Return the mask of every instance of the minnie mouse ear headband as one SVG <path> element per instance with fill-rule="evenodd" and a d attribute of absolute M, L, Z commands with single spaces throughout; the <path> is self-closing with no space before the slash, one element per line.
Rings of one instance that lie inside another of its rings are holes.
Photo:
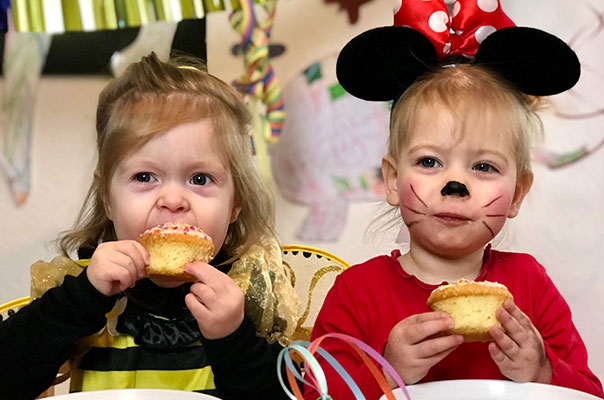
<path fill-rule="evenodd" d="M 403 6 L 395 13 L 393 26 L 375 28 L 358 35 L 345 45 L 338 57 L 336 71 L 339 82 L 353 96 L 366 100 L 377 101 L 397 100 L 416 79 L 438 66 L 460 62 L 478 64 L 496 71 L 523 93 L 538 96 L 553 95 L 568 90 L 576 84 L 580 75 L 580 63 L 574 51 L 564 42 L 555 36 L 534 28 L 516 27 L 503 11 L 498 0 L 459 0 L 454 3 L 451 19 L 444 0 L 402 0 Z"/>

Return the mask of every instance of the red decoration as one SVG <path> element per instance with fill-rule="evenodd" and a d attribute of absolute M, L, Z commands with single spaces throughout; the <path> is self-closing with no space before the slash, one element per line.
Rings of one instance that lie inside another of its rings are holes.
<path fill-rule="evenodd" d="M 344 9 L 347 11 L 350 23 L 354 24 L 358 21 L 359 15 L 359 9 L 362 4 L 369 2 L 373 0 L 323 0 L 327 3 L 340 3 L 340 9 Z"/>
<path fill-rule="evenodd" d="M 443 0 L 402 0 L 402 5 L 399 10 L 395 10 L 394 25 L 411 27 L 421 32 L 432 42 L 440 59 L 450 56 L 459 55 L 473 56 L 476 52 L 480 43 L 491 33 L 502 28 L 516 26 L 513 22 L 503 11 L 499 0 L 458 0 L 453 4 L 451 17 Z"/>

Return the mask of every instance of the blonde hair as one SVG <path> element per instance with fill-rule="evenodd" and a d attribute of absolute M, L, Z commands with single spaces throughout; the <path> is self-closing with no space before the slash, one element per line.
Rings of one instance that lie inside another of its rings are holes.
<path fill-rule="evenodd" d="M 463 125 L 468 116 L 489 111 L 499 118 L 499 122 L 508 126 L 513 137 L 514 152 L 519 176 L 531 170 L 530 153 L 532 141 L 542 136 L 543 128 L 541 119 L 536 112 L 540 103 L 538 98 L 525 95 L 512 87 L 496 74 L 481 66 L 467 64 L 439 68 L 425 75 L 409 87 L 394 106 L 392 114 L 388 147 L 388 154 L 397 161 L 401 147 L 414 127 L 415 119 L 419 110 L 425 107 L 445 107 L 452 115 L 457 124 L 462 125 L 459 130 L 463 133 Z"/>
<path fill-rule="evenodd" d="M 82 247 L 96 247 L 100 242 L 117 240 L 112 221 L 108 218 L 105 207 L 109 194 L 111 178 L 117 166 L 126 156 L 155 137 L 182 124 L 194 122 L 207 118 L 211 119 L 223 162 L 230 167 L 235 189 L 235 205 L 241 208 L 238 219 L 230 225 L 222 249 L 232 260 L 237 258 L 253 244 L 268 236 L 275 236 L 274 225 L 274 203 L 272 195 L 259 177 L 252 156 L 249 132 L 251 116 L 239 93 L 223 81 L 206 72 L 202 63 L 187 60 L 185 65 L 174 61 L 162 62 L 153 52 L 130 66 L 123 75 L 110 82 L 99 95 L 96 119 L 98 162 L 93 181 L 73 230 L 65 233 L 59 239 L 60 248 L 66 255 Z"/>

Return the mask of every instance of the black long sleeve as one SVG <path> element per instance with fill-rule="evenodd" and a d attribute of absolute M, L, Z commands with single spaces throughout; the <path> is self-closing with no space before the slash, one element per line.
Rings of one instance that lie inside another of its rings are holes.
<path fill-rule="evenodd" d="M 101 330 L 106 324 L 106 314 L 114 306 L 117 296 L 109 298 L 101 294 L 92 286 L 84 271 L 78 278 L 66 277 L 63 285 L 53 289 L 0 324 L 0 399 L 22 400 L 33 399 L 50 386 L 59 368 L 71 355 L 78 341 Z M 213 372 L 218 396 L 226 400 L 247 398 L 252 399 L 288 399 L 277 380 L 276 361 L 282 346 L 278 343 L 269 344 L 264 338 L 256 336 L 255 324 L 246 316 L 241 326 L 232 334 L 222 339 L 214 340 L 201 339 Z"/>
<path fill-rule="evenodd" d="M 246 316 L 240 327 L 230 335 L 222 339 L 210 340 L 202 338 L 202 342 L 206 350 L 214 375 L 214 380 L 219 397 L 226 400 L 255 399 L 289 399 L 278 382 L 277 369 L 277 357 L 283 347 L 277 342 L 270 344 L 263 338 L 257 336 L 253 322 Z"/>
<path fill-rule="evenodd" d="M 88 280 L 85 271 L 76 278 L 66 275 L 63 285 L 50 290 L 40 298 L 18 311 L 15 315 L 0 323 L 0 399 L 20 400 L 25 399 L 33 399 L 51 385 L 59 368 L 68 358 L 79 340 L 100 330 L 106 323 L 105 314 L 110 311 L 115 303 L 116 297 L 106 297 L 95 289 Z"/>

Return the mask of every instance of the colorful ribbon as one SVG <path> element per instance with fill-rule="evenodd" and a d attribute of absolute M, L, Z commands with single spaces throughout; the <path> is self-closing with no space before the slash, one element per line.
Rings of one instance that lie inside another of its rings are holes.
<path fill-rule="evenodd" d="M 231 14 L 230 20 L 233 27 L 242 37 L 241 45 L 244 56 L 244 74 L 232 84 L 240 91 L 261 100 L 266 106 L 266 116 L 262 122 L 262 133 L 265 140 L 271 142 L 276 141 L 280 135 L 285 117 L 284 107 L 281 90 L 269 60 L 269 40 L 276 9 L 276 0 L 266 0 L 263 5 L 268 14 L 267 18 L 263 23 L 257 20 L 252 0 L 241 0 L 241 8 Z"/>
<path fill-rule="evenodd" d="M 513 22 L 503 11 L 499 0 L 459 0 L 454 3 L 450 18 L 447 6 L 443 0 L 403 0 L 400 8 L 395 10 L 394 25 L 401 26 L 408 26 L 421 32 L 431 41 L 440 59 L 450 56 L 460 55 L 473 56 L 484 39 L 498 29 L 516 26 Z"/>
<path fill-rule="evenodd" d="M 255 13 L 252 0 L 239 0 L 240 7 L 230 15 L 230 21 L 233 27 L 241 36 L 241 46 L 244 57 L 244 72 L 242 76 L 233 82 L 233 86 L 246 95 L 250 96 L 249 106 L 254 120 L 252 134 L 254 150 L 258 160 L 260 172 L 268 186 L 272 186 L 272 177 L 267 147 L 267 142 L 276 142 L 279 138 L 285 117 L 284 106 L 280 87 L 269 60 L 269 40 L 275 14 L 277 0 L 263 0 L 263 6 L 268 14 L 264 23 L 258 20 Z M 266 107 L 266 112 L 261 114 L 258 105 L 261 101 Z"/>
<path fill-rule="evenodd" d="M 386 379 L 375 363 L 379 364 L 396 381 L 408 400 L 412 400 L 403 381 L 391 365 L 375 350 L 360 340 L 345 334 L 330 333 L 317 338 L 313 342 L 301 341 L 295 341 L 280 352 L 277 362 L 278 378 L 286 394 L 293 400 L 303 400 L 304 398 L 297 384 L 296 379 L 315 389 L 319 395 L 321 400 L 328 400 L 332 399 L 328 392 L 328 386 L 326 378 L 314 354 L 318 353 L 326 360 L 343 379 L 357 400 L 362 400 L 366 399 L 356 383 L 338 361 L 319 345 L 327 338 L 342 340 L 352 347 L 368 368 L 388 400 L 396 400 Z M 301 375 L 291 357 L 294 353 L 304 360 L 305 372 L 304 376 Z M 289 386 L 292 391 L 285 384 L 282 377 L 281 368 L 281 362 L 285 362 Z"/>
<path fill-rule="evenodd" d="M 534 156 L 535 160 L 544 164 L 551 169 L 555 169 L 568 166 L 573 164 L 591 155 L 604 148 L 604 140 L 602 140 L 590 149 L 586 145 L 572 151 L 559 153 L 539 148 L 535 150 L 535 154 Z"/>

